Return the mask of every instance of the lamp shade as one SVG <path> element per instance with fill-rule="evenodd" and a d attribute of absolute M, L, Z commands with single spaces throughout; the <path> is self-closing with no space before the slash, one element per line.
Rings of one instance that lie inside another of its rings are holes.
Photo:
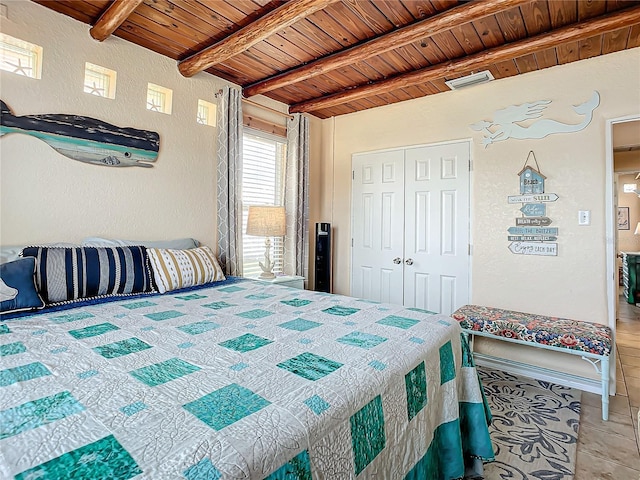
<path fill-rule="evenodd" d="M 634 235 L 640 235 L 640 222 L 638 222 L 636 228 L 634 232 Z"/>
<path fill-rule="evenodd" d="M 286 232 L 285 209 L 283 206 L 249 206 L 247 225 L 246 230 L 247 235 L 270 237 L 279 237 L 284 236 Z"/>

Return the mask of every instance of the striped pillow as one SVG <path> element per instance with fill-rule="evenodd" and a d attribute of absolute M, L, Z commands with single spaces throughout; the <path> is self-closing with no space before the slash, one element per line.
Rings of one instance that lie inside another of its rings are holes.
<path fill-rule="evenodd" d="M 184 250 L 148 248 L 148 253 L 156 284 L 160 293 L 187 287 L 225 280 L 225 277 L 219 265 L 215 256 L 209 247 L 205 246 L 197 248 Z"/>
<path fill-rule="evenodd" d="M 146 248 L 141 246 L 113 247 L 46 247 L 30 246 L 23 249 L 20 255 L 24 257 L 36 257 L 35 279 L 38 292 L 48 305 L 66 304 L 89 299 L 136 294 L 155 291 L 152 284 Z"/>

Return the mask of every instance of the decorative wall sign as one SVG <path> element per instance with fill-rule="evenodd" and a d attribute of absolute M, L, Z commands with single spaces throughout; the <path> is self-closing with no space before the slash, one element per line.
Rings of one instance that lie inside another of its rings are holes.
<path fill-rule="evenodd" d="M 509 250 L 515 254 L 528 255 L 557 256 L 557 243 L 528 242 L 512 242 L 509 246 Z"/>
<path fill-rule="evenodd" d="M 508 203 L 513 204 L 518 203 L 541 202 L 554 202 L 559 198 L 557 194 L 553 193 L 548 194 L 526 195 L 520 195 L 508 196 Z"/>
<path fill-rule="evenodd" d="M 618 230 L 630 230 L 629 215 L 629 207 L 618 207 L 617 216 L 617 226 Z"/>
<path fill-rule="evenodd" d="M 551 224 L 552 220 L 547 217 L 521 217 L 515 219 L 516 223 L 516 226 L 547 226 Z"/>
<path fill-rule="evenodd" d="M 6 134 L 19 133 L 33 136 L 42 140 L 63 155 L 69 158 L 91 164 L 121 167 L 135 166 L 152 167 L 150 163 L 157 159 L 159 148 L 159 135 L 155 132 L 130 128 L 121 128 L 93 118 L 75 115 L 53 114 L 15 116 L 4 102 L 0 100 L 0 137 Z"/>
<path fill-rule="evenodd" d="M 545 235 L 510 235 L 506 238 L 510 241 L 536 241 L 540 242 L 551 241 L 557 241 L 557 236 Z"/>
<path fill-rule="evenodd" d="M 598 107 L 600 100 L 599 92 L 594 91 L 590 99 L 583 103 L 572 107 L 575 112 L 583 117 L 579 123 L 569 124 L 550 119 L 541 118 L 544 114 L 544 109 L 550 104 L 552 100 L 541 100 L 520 105 L 513 105 L 494 112 L 492 120 L 482 120 L 469 126 L 474 130 L 483 132 L 482 144 L 486 147 L 493 143 L 510 139 L 540 139 L 552 134 L 577 132 L 582 130 L 588 126 L 592 119 L 594 110 Z M 536 120 L 526 125 L 520 124 L 530 120 Z"/>
<path fill-rule="evenodd" d="M 519 178 L 520 195 L 507 196 L 508 204 L 524 203 L 519 210 L 524 216 L 515 219 L 515 226 L 509 227 L 507 239 L 510 243 L 508 248 L 513 254 L 525 255 L 557 256 L 557 243 L 547 243 L 557 241 L 559 229 L 555 227 L 547 227 L 554 221 L 546 215 L 546 207 L 545 203 L 554 202 L 558 199 L 558 195 L 554 193 L 545 193 L 545 182 L 546 178 L 540 171 L 534 152 L 530 151 L 523 167 L 518 174 Z M 527 165 L 531 157 L 535 162 L 535 167 Z M 541 203 L 529 203 L 531 202 L 543 202 Z"/>
<path fill-rule="evenodd" d="M 527 203 L 522 206 L 519 210 L 526 216 L 531 216 L 535 217 L 542 216 L 546 215 L 546 205 L 544 204 Z"/>
<path fill-rule="evenodd" d="M 508 230 L 509 233 L 513 235 L 558 235 L 558 227 L 510 227 Z"/>

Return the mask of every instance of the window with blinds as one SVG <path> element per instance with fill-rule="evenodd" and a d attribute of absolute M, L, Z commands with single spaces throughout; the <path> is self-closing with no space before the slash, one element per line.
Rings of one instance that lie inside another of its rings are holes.
<path fill-rule="evenodd" d="M 243 275 L 247 277 L 257 277 L 262 271 L 258 262 L 264 262 L 265 244 L 265 238 L 245 234 L 246 230 L 249 205 L 284 205 L 284 182 L 286 151 L 286 143 L 285 139 L 252 130 L 245 129 L 243 137 L 243 157 L 242 190 L 243 215 L 242 221 L 243 243 L 242 253 L 243 263 Z M 271 238 L 271 247 L 270 256 L 275 265 L 274 273 L 283 272 L 284 256 L 284 238 Z"/>

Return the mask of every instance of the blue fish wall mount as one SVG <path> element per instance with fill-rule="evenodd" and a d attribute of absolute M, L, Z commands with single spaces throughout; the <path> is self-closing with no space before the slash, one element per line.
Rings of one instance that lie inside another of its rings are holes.
<path fill-rule="evenodd" d="M 72 159 L 91 164 L 118 167 L 136 166 L 149 168 L 157 158 L 159 149 L 159 133 L 131 128 L 121 128 L 93 118 L 78 115 L 50 114 L 16 116 L 6 104 L 0 100 L 0 137 L 13 133 L 19 133 L 36 137 L 45 142 L 62 155 Z"/>

